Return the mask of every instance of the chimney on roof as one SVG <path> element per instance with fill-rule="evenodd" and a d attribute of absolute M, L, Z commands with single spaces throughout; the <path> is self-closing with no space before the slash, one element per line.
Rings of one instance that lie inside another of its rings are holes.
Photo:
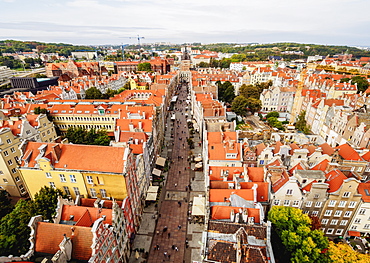
<path fill-rule="evenodd" d="M 138 123 L 140 133 L 142 130 L 142 122 L 140 121 Z"/>
<path fill-rule="evenodd" d="M 129 130 L 130 132 L 134 132 L 134 125 L 131 121 L 131 123 L 129 123 Z"/>

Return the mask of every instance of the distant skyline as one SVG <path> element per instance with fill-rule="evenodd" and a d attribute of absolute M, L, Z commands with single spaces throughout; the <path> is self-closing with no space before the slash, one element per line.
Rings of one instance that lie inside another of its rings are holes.
<path fill-rule="evenodd" d="M 168 42 L 175 44 L 199 42 L 204 43 L 263 43 L 290 42 L 332 45 L 370 46 L 370 15 L 370 0 L 305 0 L 301 1 L 285 0 L 265 0 L 253 1 L 231 0 L 226 1 L 214 0 L 185 0 L 181 1 L 165 0 L 57 0 L 0 0 L 0 40 L 11 39 L 25 41 L 56 42 L 68 43 L 77 45 L 136 44 L 138 39 L 128 37 L 143 36 L 142 43 Z"/>

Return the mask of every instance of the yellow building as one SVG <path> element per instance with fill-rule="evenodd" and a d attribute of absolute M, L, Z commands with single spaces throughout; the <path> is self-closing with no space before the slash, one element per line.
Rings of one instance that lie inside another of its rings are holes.
<path fill-rule="evenodd" d="M 107 199 L 115 198 L 117 200 L 122 200 L 127 197 L 125 178 L 123 174 L 124 158 L 124 153 L 125 149 L 120 147 L 113 147 L 89 145 L 81 145 L 50 143 L 28 142 L 24 149 L 21 164 L 19 169 L 21 173 L 30 195 L 32 197 L 44 186 L 51 186 L 61 189 L 68 195 L 75 199 L 77 195 L 84 197 Z"/>
<path fill-rule="evenodd" d="M 27 192 L 24 183 L 20 174 L 17 168 L 18 163 L 20 159 L 21 153 L 18 147 L 19 147 L 21 142 L 19 137 L 14 136 L 10 128 L 2 128 L 0 131 L 0 188 L 5 190 L 12 196 L 26 196 Z"/>

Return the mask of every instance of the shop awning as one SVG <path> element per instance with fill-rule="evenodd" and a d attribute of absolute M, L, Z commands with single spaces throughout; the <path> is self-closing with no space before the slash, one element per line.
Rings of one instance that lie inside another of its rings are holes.
<path fill-rule="evenodd" d="M 348 235 L 351 236 L 355 236 L 360 237 L 360 232 L 356 231 L 348 231 Z"/>
<path fill-rule="evenodd" d="M 152 174 L 158 176 L 158 178 L 161 174 L 161 170 L 154 168 L 152 172 Z"/>
<path fill-rule="evenodd" d="M 201 157 L 197 157 L 193 160 L 196 162 L 201 162 L 202 160 L 202 158 Z"/>
<path fill-rule="evenodd" d="M 157 197 L 159 186 L 149 186 L 146 199 L 144 200 L 149 201 L 155 201 Z"/>
<path fill-rule="evenodd" d="M 195 168 L 202 168 L 203 166 L 202 162 L 198 162 L 200 163 L 195 164 Z"/>
<path fill-rule="evenodd" d="M 166 159 L 162 157 L 158 157 L 156 161 L 156 165 L 157 165 L 164 167 L 165 165 L 165 163 Z"/>
<path fill-rule="evenodd" d="M 149 201 L 155 201 L 157 197 L 157 193 L 148 193 L 146 199 L 144 200 Z"/>
<path fill-rule="evenodd" d="M 192 215 L 197 215 L 204 216 L 205 214 L 205 197 L 200 196 L 198 197 L 194 197 L 193 202 L 192 211 Z"/>

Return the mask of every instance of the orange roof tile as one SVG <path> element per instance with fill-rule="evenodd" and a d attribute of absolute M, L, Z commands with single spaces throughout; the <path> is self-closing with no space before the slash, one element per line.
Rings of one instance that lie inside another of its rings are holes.
<path fill-rule="evenodd" d="M 329 162 L 327 159 L 325 159 L 310 169 L 313 170 L 318 170 L 325 171 L 328 166 Z"/>
<path fill-rule="evenodd" d="M 58 161 L 52 160 L 55 168 L 79 170 L 108 172 L 117 173 L 122 173 L 122 168 L 124 164 L 123 156 L 125 149 L 121 147 L 98 146 L 94 145 L 61 144 L 51 143 L 28 142 L 25 151 L 32 150 L 32 153 L 29 160 L 28 167 L 35 167 L 37 163 L 36 158 L 39 154 L 38 148 L 43 145 L 46 145 L 45 154 L 46 155 L 50 153 L 54 156 L 54 151 L 53 146 L 57 147 L 59 146 L 61 150 L 61 154 Z M 22 167 L 26 164 L 22 161 Z"/>
<path fill-rule="evenodd" d="M 235 194 L 241 197 L 246 200 L 252 201 L 254 200 L 253 191 L 254 190 L 248 189 L 210 189 L 209 194 L 210 198 L 209 201 L 212 202 L 224 202 L 226 197 L 227 199 L 229 198 L 231 194 Z"/>
<path fill-rule="evenodd" d="M 254 182 L 264 182 L 264 168 L 262 167 L 247 167 L 248 176 L 251 181 Z"/>
<path fill-rule="evenodd" d="M 318 146 L 321 147 L 322 151 L 322 154 L 328 154 L 330 157 L 335 151 L 328 143 L 324 143 Z"/>
<path fill-rule="evenodd" d="M 36 237 L 35 251 L 41 253 L 45 253 L 54 255 L 59 249 L 59 245 L 64 238 L 64 234 L 72 240 L 72 258 L 74 259 L 87 261 L 91 257 L 92 253 L 92 249 L 91 249 L 93 234 L 91 231 L 91 228 L 87 227 L 74 226 L 73 236 L 71 229 L 71 225 L 67 225 L 57 224 L 42 222 L 38 222 L 37 226 Z"/>
<path fill-rule="evenodd" d="M 342 185 L 344 180 L 348 178 L 339 170 L 336 169 L 331 171 L 325 175 L 327 179 L 326 178 L 326 183 L 330 184 L 329 185 L 328 193 L 332 193 L 337 191 Z"/>
<path fill-rule="evenodd" d="M 363 161 L 363 160 L 359 155 L 349 144 L 345 143 L 346 144 L 341 145 L 335 148 L 338 149 L 338 152 L 341 157 L 346 160 L 352 160 Z"/>
<path fill-rule="evenodd" d="M 367 203 L 368 202 L 370 202 L 370 182 L 365 182 L 367 183 L 360 183 L 358 187 L 358 193 L 362 195 L 362 197 L 361 197 L 363 201 Z"/>
<path fill-rule="evenodd" d="M 220 206 L 212 206 L 211 209 L 211 216 L 213 220 L 219 220 L 230 219 L 231 212 L 233 209 L 235 213 L 238 213 L 244 209 L 241 207 Z M 256 208 L 243 208 L 246 209 L 248 213 L 248 217 L 254 217 L 255 224 L 256 223 L 260 223 L 260 210 Z"/>
<path fill-rule="evenodd" d="M 63 205 L 61 217 L 61 220 L 66 221 L 70 221 L 79 222 L 82 217 L 84 217 L 81 222 L 81 224 L 86 223 L 87 223 L 91 220 L 93 222 L 100 218 L 104 215 L 106 218 L 104 222 L 108 224 L 112 224 L 112 211 L 113 210 L 109 209 L 90 207 L 77 206 L 67 205 Z M 72 214 L 73 216 L 73 220 L 69 219 Z M 90 214 L 86 216 L 86 211 Z"/>

